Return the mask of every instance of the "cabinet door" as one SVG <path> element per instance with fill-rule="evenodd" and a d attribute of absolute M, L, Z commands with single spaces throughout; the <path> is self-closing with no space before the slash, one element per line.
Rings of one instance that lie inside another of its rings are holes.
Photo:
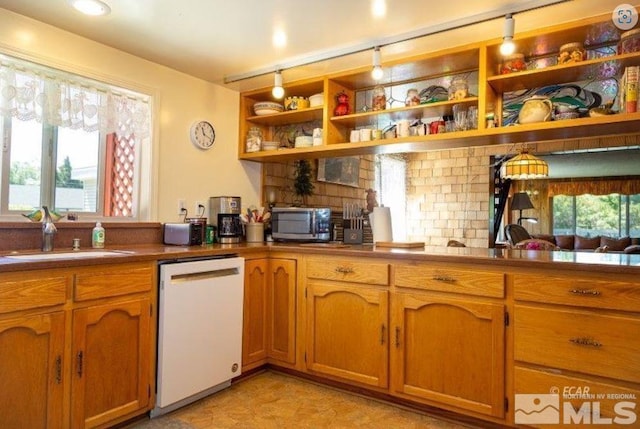
<path fill-rule="evenodd" d="M 379 387 L 388 387 L 388 291 L 383 289 L 357 285 L 340 285 L 318 282 L 308 282 L 307 287 L 307 339 L 306 358 L 307 368 L 312 371 Z"/>
<path fill-rule="evenodd" d="M 267 326 L 266 321 L 267 313 L 268 295 L 267 297 L 269 275 L 267 259 L 258 259 L 254 260 L 246 260 L 245 265 L 243 323 L 243 348 L 242 359 L 243 371 L 249 365 L 256 366 L 266 361 L 267 353 Z"/>
<path fill-rule="evenodd" d="M 73 315 L 72 398 L 72 428 L 88 428 L 97 426 L 144 408 L 148 406 L 151 392 L 150 379 L 151 350 L 150 345 L 150 299 L 145 298 L 124 302 L 118 302 L 74 310 Z"/>
<path fill-rule="evenodd" d="M 504 307 L 500 304 L 445 298 L 434 298 L 427 295 L 397 293 L 392 298 L 392 340 L 391 370 L 393 375 L 392 384 L 393 391 L 416 400 L 425 399 L 497 417 L 504 416 Z"/>
<path fill-rule="evenodd" d="M 295 363 L 296 293 L 296 261 L 284 259 L 270 259 L 270 266 L 268 292 L 268 357 L 293 364 Z"/>
<path fill-rule="evenodd" d="M 0 321 L 0 378 L 2 385 L 0 392 L 0 425 L 4 428 L 63 428 L 63 362 L 65 317 L 63 312 L 52 313 Z"/>

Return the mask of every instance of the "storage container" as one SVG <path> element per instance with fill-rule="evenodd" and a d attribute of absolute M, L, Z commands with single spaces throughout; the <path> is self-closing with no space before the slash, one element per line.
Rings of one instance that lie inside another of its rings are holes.
<path fill-rule="evenodd" d="M 562 64 L 573 63 L 583 61 L 586 57 L 586 52 L 581 42 L 574 42 L 561 45 L 558 58 L 558 64 Z"/>
<path fill-rule="evenodd" d="M 524 60 L 524 55 L 520 53 L 514 53 L 503 58 L 503 62 L 501 66 L 500 73 L 505 74 L 526 70 L 526 64 Z"/>
<path fill-rule="evenodd" d="M 618 50 L 620 54 L 632 53 L 640 50 L 640 29 L 634 29 L 629 31 L 622 33 Z"/>

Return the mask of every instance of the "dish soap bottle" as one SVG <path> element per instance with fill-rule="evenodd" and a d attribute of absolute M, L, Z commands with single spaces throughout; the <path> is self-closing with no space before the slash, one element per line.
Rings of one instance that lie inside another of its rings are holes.
<path fill-rule="evenodd" d="M 92 247 L 95 248 L 104 248 L 105 238 L 105 231 L 101 224 L 101 222 L 97 222 L 95 227 L 93 228 L 92 233 Z"/>

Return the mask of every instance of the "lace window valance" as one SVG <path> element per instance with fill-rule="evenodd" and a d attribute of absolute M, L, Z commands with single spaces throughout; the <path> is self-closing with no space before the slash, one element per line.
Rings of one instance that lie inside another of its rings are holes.
<path fill-rule="evenodd" d="M 98 130 L 105 134 L 115 132 L 128 139 L 132 134 L 139 138 L 149 137 L 150 132 L 150 96 L 137 93 L 73 74 L 6 56 L 0 54 L 0 115 L 11 116 L 23 120 L 32 120 L 57 126 L 84 130 L 89 132 Z"/>

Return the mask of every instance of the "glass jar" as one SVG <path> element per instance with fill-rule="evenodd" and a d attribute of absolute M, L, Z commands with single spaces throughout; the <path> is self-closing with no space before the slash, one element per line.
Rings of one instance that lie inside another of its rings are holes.
<path fill-rule="evenodd" d="M 251 127 L 247 133 L 246 142 L 246 153 L 260 151 L 263 138 L 262 132 L 259 127 Z"/>
<path fill-rule="evenodd" d="M 574 42 L 572 43 L 568 43 L 561 46 L 558 58 L 558 64 L 564 64 L 578 62 L 583 61 L 586 57 L 586 52 L 581 42 Z"/>
<path fill-rule="evenodd" d="M 417 89 L 413 88 L 412 88 L 407 91 L 407 95 L 405 101 L 405 106 L 415 106 L 420 104 L 420 99 L 419 94 Z"/>
<path fill-rule="evenodd" d="M 449 100 L 461 100 L 468 97 L 468 83 L 466 78 L 459 77 L 455 77 L 452 81 L 448 91 L 448 96 Z"/>
<path fill-rule="evenodd" d="M 503 60 L 500 71 L 501 74 L 506 74 L 514 72 L 522 71 L 526 70 L 526 64 L 524 59 L 524 55 L 520 53 L 513 53 L 515 54 L 508 55 L 503 58 Z"/>
<path fill-rule="evenodd" d="M 373 90 L 372 106 L 372 110 L 376 111 L 381 110 L 386 110 L 386 94 L 383 86 L 376 86 Z"/>

